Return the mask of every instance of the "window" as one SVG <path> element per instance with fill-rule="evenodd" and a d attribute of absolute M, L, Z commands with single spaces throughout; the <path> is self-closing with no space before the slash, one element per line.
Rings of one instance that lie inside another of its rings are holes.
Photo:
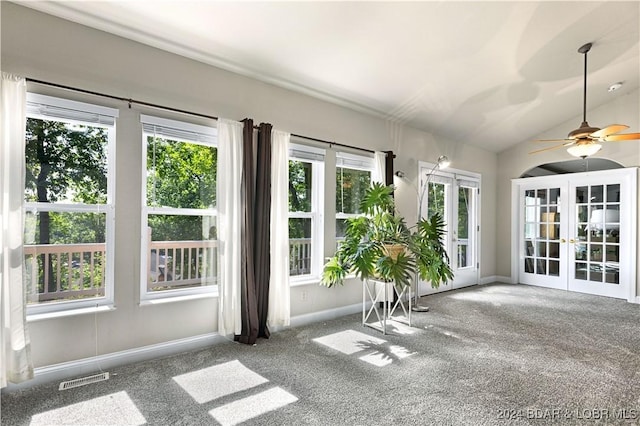
<path fill-rule="evenodd" d="M 142 298 L 147 299 L 177 295 L 212 292 L 217 282 L 218 260 L 216 196 L 217 147 L 216 129 L 198 125 L 142 115 L 141 119 L 143 127 L 143 168 L 146 187 L 143 195 L 141 276 Z"/>
<path fill-rule="evenodd" d="M 115 122 L 117 110 L 109 108 L 52 97 L 27 93 L 26 158 L 24 251 L 28 306 L 30 314 L 49 312 L 113 303 L 113 271 Z"/>
<path fill-rule="evenodd" d="M 372 172 L 374 165 L 372 158 L 339 152 L 336 155 L 336 241 L 338 245 L 344 238 L 346 227 L 346 218 L 361 216 L 360 204 L 365 192 L 371 185 Z"/>
<path fill-rule="evenodd" d="M 323 238 L 324 233 L 322 215 L 323 210 L 324 170 L 324 150 L 310 147 L 291 144 L 289 156 L 289 207 L 290 277 L 315 278 L 320 276 L 322 266 Z"/>

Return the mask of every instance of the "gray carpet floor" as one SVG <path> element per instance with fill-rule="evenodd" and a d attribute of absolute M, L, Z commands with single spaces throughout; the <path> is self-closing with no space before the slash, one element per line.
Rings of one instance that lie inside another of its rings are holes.
<path fill-rule="evenodd" d="M 552 424 L 640 424 L 640 306 L 620 300 L 520 285 L 491 284 L 424 297 L 421 301 L 432 309 L 427 313 L 413 313 L 412 328 L 393 325 L 387 335 L 361 325 L 359 314 L 279 332 L 251 347 L 230 342 L 201 350 L 111 369 L 111 380 L 59 392 L 55 383 L 2 395 L 2 425 L 55 424 L 140 424 L 163 425 L 237 424 L 276 425 L 375 425 L 433 424 L 437 425 Z"/>

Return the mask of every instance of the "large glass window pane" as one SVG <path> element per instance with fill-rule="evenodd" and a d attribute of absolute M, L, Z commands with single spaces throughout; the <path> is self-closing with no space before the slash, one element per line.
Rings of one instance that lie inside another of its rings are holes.
<path fill-rule="evenodd" d="M 346 219 L 350 217 L 355 217 L 362 214 L 360 205 L 366 191 L 371 186 L 371 170 L 356 169 L 338 166 L 336 170 L 336 212 L 337 216 L 336 221 L 336 245 L 337 247 L 344 238 L 346 227 Z"/>
<path fill-rule="evenodd" d="M 145 116 L 143 120 L 146 161 L 146 235 L 141 266 L 146 285 L 143 290 L 149 297 L 161 297 L 166 290 L 188 290 L 192 292 L 207 291 L 217 283 L 218 269 L 218 240 L 216 208 L 217 190 L 217 148 L 208 128 L 187 123 L 165 120 L 166 126 L 153 124 L 157 119 Z M 170 138 L 174 134 L 180 134 L 180 140 Z"/>
<path fill-rule="evenodd" d="M 27 211 L 25 219 L 24 253 L 28 300 L 29 304 L 66 300 L 75 300 L 105 296 L 105 274 L 106 260 L 105 251 L 106 213 Z"/>
<path fill-rule="evenodd" d="M 216 216 L 200 216 L 149 214 L 148 219 L 148 236 L 147 247 L 149 251 L 147 265 L 147 291 L 154 292 L 170 289 L 188 288 L 212 285 L 216 283 L 218 269 L 217 265 L 218 251 Z"/>
<path fill-rule="evenodd" d="M 324 151 L 311 147 L 297 146 L 294 150 L 290 151 L 289 170 L 289 237 L 290 259 L 290 276 L 295 277 L 299 280 L 303 278 L 319 277 L 323 263 L 322 257 L 324 232 L 322 214 L 324 207 Z M 355 201 L 351 199 L 359 193 L 359 183 L 354 180 L 358 175 L 348 173 L 343 181 L 348 187 L 344 196 L 344 205 L 347 209 L 355 206 Z M 336 223 L 339 233 L 341 223 Z"/>
<path fill-rule="evenodd" d="M 336 170 L 336 213 L 357 214 L 362 213 L 360 209 L 360 204 L 365 192 L 371 186 L 371 172 L 369 171 L 351 169 L 339 166 Z"/>
<path fill-rule="evenodd" d="M 107 202 L 107 157 L 108 140 L 107 129 L 88 125 L 79 125 L 58 121 L 29 118 L 27 122 L 25 155 L 26 163 L 25 202 L 103 204 Z"/>
<path fill-rule="evenodd" d="M 157 207 L 190 208 L 200 209 L 205 208 L 214 208 L 216 204 L 217 152 L 215 147 L 193 143 L 170 140 L 152 136 L 148 136 L 147 145 L 147 205 Z"/>
<path fill-rule="evenodd" d="M 67 101 L 77 108 L 77 121 L 71 122 L 64 118 L 43 118 L 35 112 L 48 105 L 57 106 L 62 100 L 48 97 L 32 97 L 30 93 L 27 98 L 41 106 L 36 108 L 30 107 L 26 125 L 25 168 L 25 184 L 24 195 L 26 211 L 25 218 L 24 241 L 25 280 L 27 287 L 27 303 L 32 306 L 48 304 L 48 309 L 60 310 L 72 305 L 52 305 L 52 301 L 83 301 L 94 298 L 104 298 L 112 282 L 107 263 L 107 251 L 111 243 L 107 238 L 111 221 L 107 219 L 113 212 L 110 197 L 109 154 L 114 138 L 114 127 L 110 125 L 99 125 L 83 121 L 92 114 L 83 112 L 85 107 L 91 109 L 91 105 Z"/>
<path fill-rule="evenodd" d="M 310 162 L 296 161 L 291 160 L 289 163 L 289 211 L 294 212 L 312 212 L 312 165 Z"/>

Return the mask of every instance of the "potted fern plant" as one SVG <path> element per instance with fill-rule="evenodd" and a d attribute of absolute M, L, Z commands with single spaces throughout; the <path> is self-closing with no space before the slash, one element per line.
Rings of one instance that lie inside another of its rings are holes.
<path fill-rule="evenodd" d="M 422 219 L 413 227 L 409 228 L 404 218 L 397 214 L 393 196 L 393 185 L 385 186 L 380 183 L 375 183 L 366 191 L 361 203 L 361 209 L 365 215 L 347 220 L 345 238 L 335 253 L 324 266 L 321 283 L 329 287 L 343 283 L 345 278 L 351 273 L 362 279 L 371 279 L 388 282 L 393 281 L 398 286 L 402 287 L 411 285 L 412 279 L 417 274 L 422 280 L 429 280 L 434 288 L 451 279 L 453 275 L 443 241 L 445 225 L 443 218 L 437 213 L 427 219 Z"/>

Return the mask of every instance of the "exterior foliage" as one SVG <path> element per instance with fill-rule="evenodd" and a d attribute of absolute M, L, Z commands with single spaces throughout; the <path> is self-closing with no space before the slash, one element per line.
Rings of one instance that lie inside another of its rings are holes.
<path fill-rule="evenodd" d="M 395 281 L 396 285 L 405 286 L 410 285 L 416 271 L 421 279 L 430 281 L 435 289 L 442 283 L 446 283 L 453 278 L 453 273 L 449 265 L 449 259 L 442 241 L 446 224 L 439 213 L 435 213 L 428 219 L 421 219 L 413 230 L 408 227 L 404 219 L 396 214 L 393 196 L 393 186 L 386 186 L 375 182 L 365 193 L 360 206 L 365 215 L 360 217 L 347 219 L 345 238 L 333 257 L 325 265 L 322 277 L 322 284 L 331 287 L 337 284 L 343 284 L 345 278 L 352 273 L 362 279 L 377 279 L 385 281 Z M 391 253 L 388 246 L 400 245 L 402 249 L 396 257 Z"/>
<path fill-rule="evenodd" d="M 82 125 L 74 125 L 58 121 L 29 118 L 26 123 L 25 170 L 25 202 L 96 205 L 107 202 L 107 134 L 104 128 Z M 52 212 L 44 210 L 27 213 L 25 220 L 25 241 L 42 245 L 53 244 L 105 243 L 105 214 L 96 212 Z M 80 272 L 75 266 L 90 261 L 91 254 L 87 252 L 82 258 L 65 254 L 46 261 L 45 254 L 38 255 L 37 291 L 43 293 L 46 273 L 51 293 L 56 291 L 55 270 L 67 268 L 73 272 L 73 284 L 70 280 L 59 283 L 61 290 L 71 289 L 72 285 L 86 288 L 99 287 L 102 282 L 102 271 L 99 267 L 92 276 L 86 271 Z"/>
<path fill-rule="evenodd" d="M 215 207 L 216 201 L 217 150 L 215 147 L 171 140 L 149 136 L 147 147 L 147 200 L 149 206 L 178 208 L 203 209 Z M 201 240 L 206 227 L 201 216 L 195 216 L 163 214 L 159 215 L 149 215 L 148 226 L 153 229 L 153 240 L 158 241 L 193 240 Z"/>

